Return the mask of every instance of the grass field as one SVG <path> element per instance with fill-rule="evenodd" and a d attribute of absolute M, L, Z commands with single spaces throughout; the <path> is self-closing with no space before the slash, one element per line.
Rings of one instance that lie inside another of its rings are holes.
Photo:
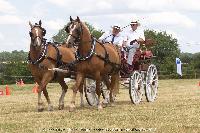
<path fill-rule="evenodd" d="M 79 105 L 79 93 L 76 101 L 77 107 L 75 112 L 68 112 L 69 107 L 68 106 L 71 99 L 72 90 L 70 88 L 65 98 L 65 106 L 64 110 L 58 110 L 58 101 L 61 91 L 59 84 L 49 84 L 48 87 L 50 98 L 54 106 L 54 111 L 50 112 L 47 111 L 47 104 L 45 99 L 43 96 L 43 100 L 45 104 L 45 111 L 38 113 L 37 110 L 37 94 L 32 93 L 32 89 L 34 85 L 26 85 L 23 87 L 19 87 L 15 85 L 9 85 L 12 94 L 9 96 L 0 96 L 0 133 L 10 133 L 14 132 L 18 133 L 25 132 L 29 133 L 33 132 L 37 133 L 42 132 L 68 132 L 71 128 L 72 132 L 86 132 L 85 129 L 90 130 L 90 132 L 111 132 L 111 130 L 116 130 L 114 132 L 153 132 L 170 132 L 185 133 L 200 132 L 200 86 L 198 86 L 199 80 L 160 80 L 159 83 L 158 97 L 156 101 L 152 103 L 147 103 L 145 97 L 142 103 L 138 105 L 134 105 L 130 102 L 128 90 L 121 87 L 120 92 L 117 98 L 116 106 L 112 107 L 105 107 L 102 111 L 98 111 L 96 107 L 91 107 L 85 102 L 85 107 L 81 108 Z M 5 88 L 5 86 L 0 86 L 1 90 Z M 130 129 L 134 129 L 134 131 L 127 131 Z M 102 131 L 95 131 L 98 129 Z"/>

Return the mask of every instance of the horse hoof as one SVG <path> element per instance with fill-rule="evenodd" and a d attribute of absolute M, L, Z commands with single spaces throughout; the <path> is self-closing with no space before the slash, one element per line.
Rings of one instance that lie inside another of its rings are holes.
<path fill-rule="evenodd" d="M 108 107 L 108 104 L 106 103 L 107 104 L 103 103 L 102 106 L 104 108 Z"/>
<path fill-rule="evenodd" d="M 114 103 L 110 103 L 111 108 L 112 107 L 115 107 L 115 104 Z"/>
<path fill-rule="evenodd" d="M 75 108 L 74 107 L 70 107 L 69 110 L 69 112 L 74 112 L 75 110 Z"/>
<path fill-rule="evenodd" d="M 80 104 L 80 107 L 84 107 L 84 104 Z"/>
<path fill-rule="evenodd" d="M 38 108 L 38 112 L 43 112 L 44 108 Z"/>
<path fill-rule="evenodd" d="M 98 110 L 102 110 L 103 109 L 102 105 L 99 105 L 98 108 Z"/>
<path fill-rule="evenodd" d="M 59 105 L 58 109 L 61 110 L 65 109 L 64 108 L 64 103 L 63 105 Z"/>
<path fill-rule="evenodd" d="M 48 111 L 53 111 L 53 106 L 51 105 L 48 107 Z"/>

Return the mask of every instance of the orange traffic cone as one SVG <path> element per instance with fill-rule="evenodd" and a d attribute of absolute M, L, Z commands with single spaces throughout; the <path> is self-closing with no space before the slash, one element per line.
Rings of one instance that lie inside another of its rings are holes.
<path fill-rule="evenodd" d="M 11 95 L 10 90 L 8 86 L 7 84 L 5 90 L 6 88 L 6 95 Z"/>
<path fill-rule="evenodd" d="M 35 93 L 38 93 L 38 84 L 35 84 L 35 85 L 32 90 L 34 94 Z"/>

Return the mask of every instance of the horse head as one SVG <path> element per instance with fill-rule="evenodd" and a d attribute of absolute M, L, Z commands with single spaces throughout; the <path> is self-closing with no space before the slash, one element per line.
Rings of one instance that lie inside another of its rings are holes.
<path fill-rule="evenodd" d="M 79 18 L 78 16 L 76 20 L 73 20 L 71 16 L 70 17 L 70 21 L 67 25 L 65 29 L 65 30 L 68 34 L 67 43 L 70 44 L 75 45 L 79 45 L 81 41 L 82 33 L 83 35 L 82 23 Z"/>
<path fill-rule="evenodd" d="M 38 48 L 41 46 L 45 39 L 43 37 L 45 36 L 46 32 L 46 31 L 42 26 L 41 27 L 42 23 L 40 19 L 39 24 L 35 23 L 35 25 L 32 25 L 30 21 L 29 22 L 30 28 L 31 26 L 31 31 L 29 32 L 31 39 L 31 46 Z"/>

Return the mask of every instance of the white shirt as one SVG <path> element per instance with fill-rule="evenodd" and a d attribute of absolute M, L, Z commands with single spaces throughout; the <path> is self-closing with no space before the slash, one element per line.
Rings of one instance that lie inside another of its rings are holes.
<path fill-rule="evenodd" d="M 113 37 L 112 33 L 107 34 L 109 33 L 105 33 L 98 39 L 104 43 L 107 42 L 112 42 Z M 119 32 L 114 38 L 113 44 L 116 45 L 122 46 L 122 45 L 124 38 Z"/>
<path fill-rule="evenodd" d="M 132 44 L 134 45 L 130 45 L 130 42 L 136 39 L 143 38 L 141 39 L 145 40 L 144 31 L 141 29 L 136 29 L 135 31 L 131 30 L 126 33 L 127 39 L 126 37 L 127 45 L 128 46 L 132 46 L 138 48 L 139 48 L 139 44 L 137 43 Z"/>

